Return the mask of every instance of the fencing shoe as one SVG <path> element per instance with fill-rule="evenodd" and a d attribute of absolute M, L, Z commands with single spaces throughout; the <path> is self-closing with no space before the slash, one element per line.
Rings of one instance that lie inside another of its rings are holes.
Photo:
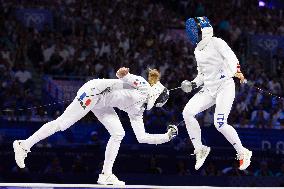
<path fill-rule="evenodd" d="M 23 146 L 21 141 L 17 140 L 13 142 L 13 146 L 15 155 L 15 160 L 17 164 L 20 168 L 25 168 L 25 161 L 24 163 L 26 156 L 27 158 L 27 153 L 31 151 L 25 149 Z"/>
<path fill-rule="evenodd" d="M 201 147 L 203 148 L 194 151 L 194 153 L 196 156 L 196 160 L 195 169 L 198 170 L 204 163 L 206 159 L 210 152 L 211 148 L 206 146 Z"/>
<path fill-rule="evenodd" d="M 240 165 L 239 169 L 241 170 L 245 170 L 250 164 L 251 163 L 252 151 L 250 151 L 247 149 L 245 147 L 242 153 L 238 153 L 237 156 L 237 160 L 239 160 L 240 164 Z"/>
<path fill-rule="evenodd" d="M 100 174 L 98 179 L 97 183 L 101 185 L 121 185 L 119 186 L 125 185 L 125 182 L 118 180 L 118 178 L 113 174 Z"/>

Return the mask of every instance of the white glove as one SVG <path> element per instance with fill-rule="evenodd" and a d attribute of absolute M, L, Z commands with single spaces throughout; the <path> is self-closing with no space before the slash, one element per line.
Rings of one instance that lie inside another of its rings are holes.
<path fill-rule="evenodd" d="M 196 83 L 195 82 L 191 82 L 187 80 L 184 80 L 181 84 L 181 88 L 184 92 L 188 93 L 192 91 L 192 89 L 196 88 Z"/>
<path fill-rule="evenodd" d="M 171 140 L 177 136 L 178 134 L 178 130 L 177 126 L 173 125 L 169 125 L 168 128 L 168 133 L 167 131 L 170 140 Z"/>

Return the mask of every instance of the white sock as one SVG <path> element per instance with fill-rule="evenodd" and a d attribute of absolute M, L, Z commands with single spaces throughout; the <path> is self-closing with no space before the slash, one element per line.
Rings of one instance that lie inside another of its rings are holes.
<path fill-rule="evenodd" d="M 31 136 L 27 139 L 22 141 L 23 146 L 26 150 L 30 150 L 31 147 L 40 141 L 44 139 L 58 131 L 56 124 L 56 120 L 49 122 L 45 124 L 37 131 Z"/>
<path fill-rule="evenodd" d="M 222 133 L 225 137 L 233 146 L 237 152 L 238 153 L 242 153 L 244 148 L 236 131 L 231 125 L 225 124 L 220 128 L 217 130 Z"/>
<path fill-rule="evenodd" d="M 201 131 L 200 126 L 198 122 L 194 116 L 184 116 L 184 118 L 186 125 L 187 130 L 190 137 L 190 139 L 193 145 L 195 150 L 198 150 L 202 148 L 203 146 L 201 139 Z"/>
<path fill-rule="evenodd" d="M 105 154 L 105 158 L 102 173 L 108 175 L 112 174 L 112 170 L 114 162 L 117 156 L 120 146 L 121 141 L 123 137 L 111 136 L 107 144 Z"/>

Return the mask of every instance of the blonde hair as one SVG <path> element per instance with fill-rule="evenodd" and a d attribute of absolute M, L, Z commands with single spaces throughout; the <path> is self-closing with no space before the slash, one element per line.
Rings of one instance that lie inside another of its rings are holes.
<path fill-rule="evenodd" d="M 148 81 L 150 85 L 151 86 L 152 86 L 158 82 L 159 80 L 160 82 L 160 76 L 161 78 L 160 72 L 156 69 L 149 69 L 148 77 Z"/>

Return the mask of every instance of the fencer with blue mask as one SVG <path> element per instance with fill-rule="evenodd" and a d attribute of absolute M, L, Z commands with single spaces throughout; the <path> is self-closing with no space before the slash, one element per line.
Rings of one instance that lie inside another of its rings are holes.
<path fill-rule="evenodd" d="M 233 77 L 239 78 L 241 83 L 245 82 L 244 76 L 241 72 L 239 62 L 236 56 L 232 50 L 224 40 L 213 36 L 213 28 L 207 17 L 198 17 L 194 18 L 189 18 L 186 22 L 186 32 L 190 42 L 195 48 L 194 53 L 197 65 L 197 69 L 198 73 L 196 77 L 193 81 L 186 80 L 182 82 L 181 87 L 183 91 L 187 93 L 198 87 L 203 86 L 201 90 L 192 97 L 186 105 L 183 111 L 183 115 L 189 135 L 195 149 L 196 161 L 195 169 L 197 170 L 202 166 L 210 151 L 210 148 L 202 144 L 200 126 L 195 117 L 195 115 L 215 105 L 214 124 L 217 130 L 222 133 L 225 137 L 233 146 L 237 152 L 237 158 L 240 163 L 239 170 L 244 170 L 250 165 L 250 161 L 252 154 L 248 149 L 244 148 L 236 131 L 232 126 L 227 123 L 227 119 L 231 110 L 235 95 L 235 85 Z"/>

